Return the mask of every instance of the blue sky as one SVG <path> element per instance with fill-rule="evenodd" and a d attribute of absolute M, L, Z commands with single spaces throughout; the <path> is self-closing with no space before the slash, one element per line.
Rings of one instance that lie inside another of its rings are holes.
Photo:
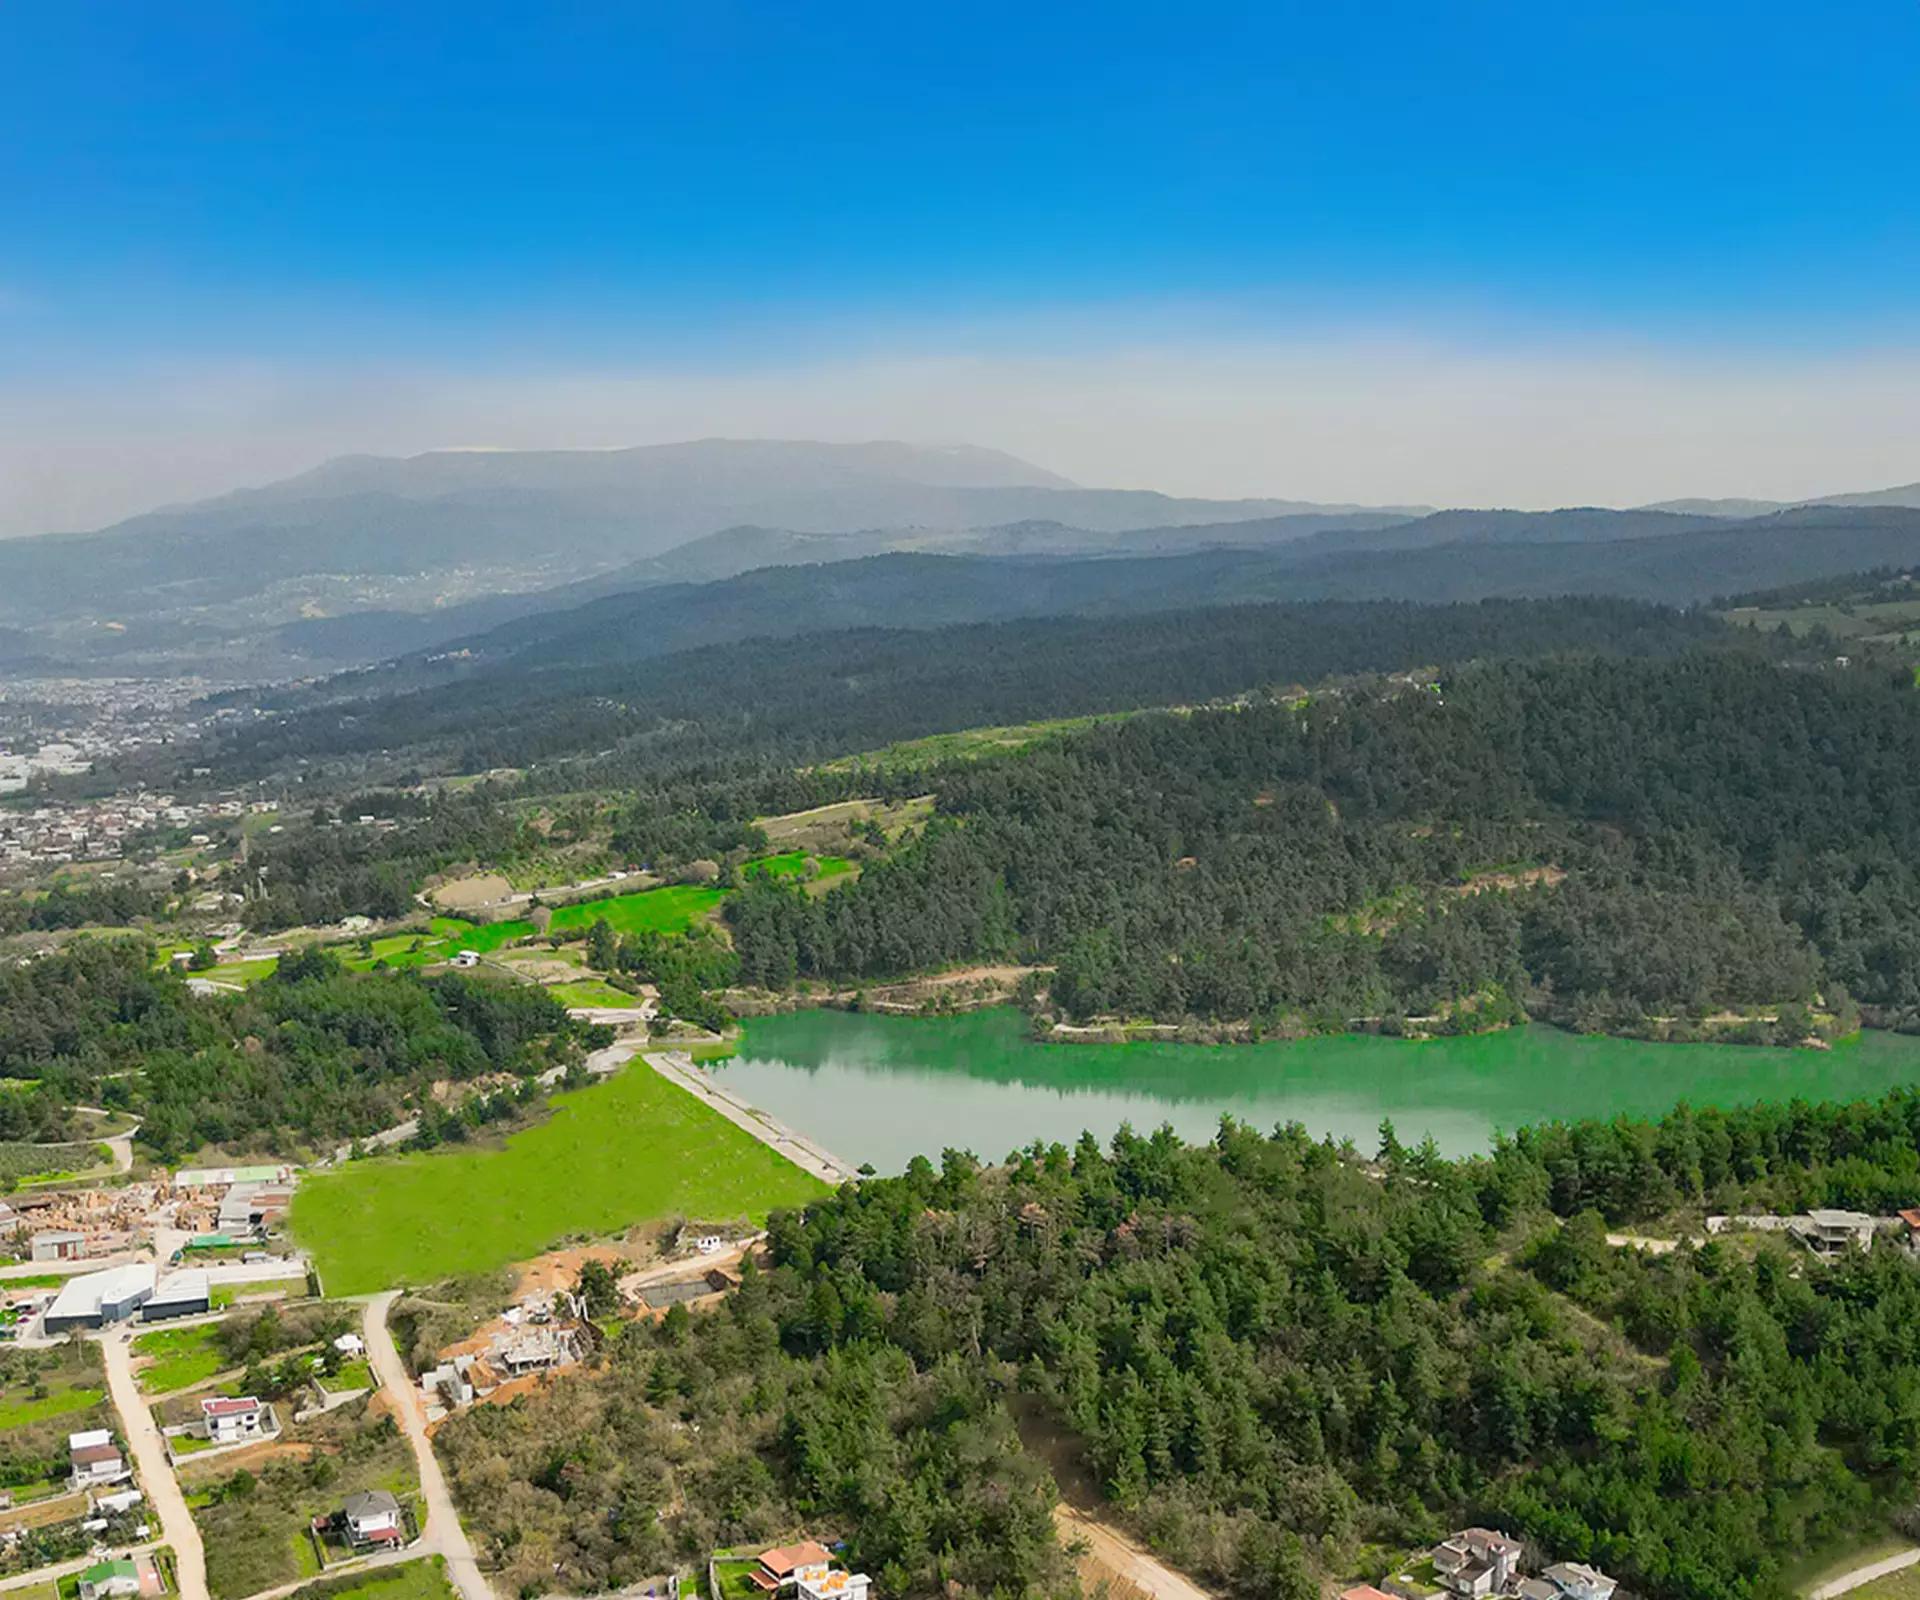
<path fill-rule="evenodd" d="M 378 367 L 437 375 L 677 373 L 706 379 L 791 364 L 1015 353 L 1342 337 L 1687 352 L 1715 360 L 1877 359 L 1920 338 L 1920 5 L 1731 3 L 1234 5 L 1028 4 L 400 4 L 30 0 L 0 8 L 0 382 L 127 383 L 239 362 L 288 382 Z"/>

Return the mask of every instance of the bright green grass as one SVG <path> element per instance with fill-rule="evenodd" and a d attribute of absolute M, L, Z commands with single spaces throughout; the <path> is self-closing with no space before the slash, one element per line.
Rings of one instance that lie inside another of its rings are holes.
<path fill-rule="evenodd" d="M 803 877 L 809 853 L 804 851 L 793 851 L 758 859 L 747 864 L 745 871 L 750 875 L 757 874 L 774 878 Z M 846 874 L 853 869 L 853 862 L 847 858 L 834 855 L 822 855 L 815 857 L 819 865 L 817 881 L 824 881 Z"/>
<path fill-rule="evenodd" d="M 216 1341 L 219 1324 L 206 1324 L 197 1326 L 154 1331 L 138 1335 L 131 1346 L 135 1355 L 153 1358 L 151 1364 L 138 1373 L 139 1388 L 146 1394 L 167 1394 L 206 1380 L 230 1365 Z"/>
<path fill-rule="evenodd" d="M 453 1600 L 454 1591 L 446 1575 L 444 1557 L 437 1556 L 366 1572 L 357 1579 L 346 1576 L 325 1580 L 309 1588 L 295 1591 L 289 1600 L 370 1600 Z"/>
<path fill-rule="evenodd" d="M 552 1118 L 490 1150 L 461 1150 L 367 1160 L 309 1177 L 296 1192 L 292 1216 L 295 1234 L 313 1250 L 330 1294 L 344 1296 L 488 1271 L 542 1252 L 568 1236 L 608 1234 L 641 1221 L 681 1215 L 761 1219 L 770 1208 L 804 1203 L 824 1192 L 823 1185 L 653 1071 L 635 1066 L 598 1085 L 555 1098 Z"/>
<path fill-rule="evenodd" d="M 676 886 L 590 901 L 555 909 L 550 929 L 557 933 L 584 933 L 597 920 L 605 919 L 617 934 L 645 931 L 681 932 L 709 914 L 725 897 L 724 890 L 694 886 Z"/>
<path fill-rule="evenodd" d="M 51 1287 L 63 1285 L 68 1281 L 67 1275 L 50 1273 L 16 1276 L 0 1280 L 0 1296 L 24 1289 Z"/>
<path fill-rule="evenodd" d="M 638 997 L 624 992 L 604 982 L 589 980 L 571 981 L 548 986 L 545 993 L 564 1006 L 624 1009 L 635 1007 L 640 1003 Z"/>
<path fill-rule="evenodd" d="M 53 1389 L 43 1398 L 26 1398 L 0 1403 L 0 1429 L 12 1428 L 71 1414 L 99 1405 L 105 1397 L 104 1388 L 77 1386 Z"/>
<path fill-rule="evenodd" d="M 189 974 L 189 976 L 203 977 L 217 983 L 246 987 L 270 975 L 278 965 L 278 957 L 263 958 L 219 965 L 202 973 Z"/>
<path fill-rule="evenodd" d="M 341 1393 L 361 1389 L 370 1389 L 377 1386 L 369 1364 L 364 1359 L 345 1363 L 338 1372 L 324 1379 L 325 1388 L 334 1393 Z"/>

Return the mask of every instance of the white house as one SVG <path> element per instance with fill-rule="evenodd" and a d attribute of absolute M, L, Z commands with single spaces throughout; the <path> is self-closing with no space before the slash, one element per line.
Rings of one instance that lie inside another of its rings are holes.
<path fill-rule="evenodd" d="M 132 1475 L 120 1450 L 113 1442 L 110 1432 L 104 1428 L 73 1433 L 69 1438 L 70 1461 L 74 1486 L 79 1489 L 94 1485 L 118 1482 Z"/>
<path fill-rule="evenodd" d="M 358 1333 L 346 1332 L 333 1339 L 333 1348 L 348 1358 L 358 1358 L 364 1355 L 366 1347 L 363 1339 Z"/>
<path fill-rule="evenodd" d="M 275 1430 L 270 1425 L 270 1412 L 257 1397 L 217 1397 L 200 1401 L 207 1438 L 216 1445 L 235 1444 L 258 1438 Z"/>
<path fill-rule="evenodd" d="M 348 1496 L 343 1505 L 342 1518 L 350 1543 L 356 1547 L 379 1546 L 401 1546 L 405 1541 L 399 1503 L 394 1495 L 384 1490 L 358 1492 Z"/>
<path fill-rule="evenodd" d="M 1502 1533 L 1481 1528 L 1470 1528 L 1458 1533 L 1434 1548 L 1430 1555 L 1441 1584 L 1452 1593 L 1470 1599 L 1507 1592 L 1514 1582 L 1523 1548 L 1520 1542 Z"/>
<path fill-rule="evenodd" d="M 829 1568 L 801 1572 L 797 1579 L 796 1588 L 801 1600 L 866 1600 L 871 1581 L 867 1574 L 847 1572 Z"/>

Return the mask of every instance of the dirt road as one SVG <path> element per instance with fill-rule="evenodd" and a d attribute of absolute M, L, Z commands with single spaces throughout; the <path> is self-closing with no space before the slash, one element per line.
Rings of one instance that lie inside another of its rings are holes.
<path fill-rule="evenodd" d="M 1095 1563 L 1112 1575 L 1156 1600 L 1214 1600 L 1209 1593 L 1156 1560 L 1123 1535 L 1073 1509 L 1063 1501 L 1055 1507 L 1055 1524 L 1063 1543 L 1085 1542 Z"/>
<path fill-rule="evenodd" d="M 1833 1600 L 1878 1579 L 1920 1564 L 1920 1548 L 1896 1553 L 1819 1584 L 1808 1591 L 1808 1600 Z"/>
<path fill-rule="evenodd" d="M 136 1467 L 147 1505 L 157 1512 L 165 1537 L 175 1552 L 180 1600 L 209 1600 L 203 1543 L 166 1453 L 164 1442 L 133 1376 L 130 1351 L 123 1330 L 110 1329 L 99 1339 L 109 1390 Z"/>
<path fill-rule="evenodd" d="M 362 1331 L 371 1365 L 388 1394 L 415 1454 L 422 1494 L 428 1510 L 423 1540 L 408 1553 L 416 1557 L 439 1553 L 445 1558 L 449 1577 L 463 1600 L 495 1600 L 460 1520 L 426 1432 L 424 1412 L 419 1392 L 408 1374 L 387 1327 L 387 1315 L 398 1294 L 392 1290 L 374 1297 L 366 1309 Z"/>

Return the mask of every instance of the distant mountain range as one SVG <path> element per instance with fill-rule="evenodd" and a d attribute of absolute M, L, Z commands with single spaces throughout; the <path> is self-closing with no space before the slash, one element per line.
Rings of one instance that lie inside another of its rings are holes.
<path fill-rule="evenodd" d="M 100 532 L 0 541 L 0 666 L 218 671 L 240 679 L 312 674 L 398 657 L 411 677 L 428 653 L 492 659 L 508 640 L 584 632 L 680 642 L 873 623 L 913 626 L 1134 604 L 1207 604 L 1244 598 L 1405 597 L 1603 593 L 1689 598 L 1919 559 L 1920 486 L 1835 497 L 1794 509 L 1756 501 L 1678 501 L 1643 508 L 1524 512 L 1183 499 L 1146 491 L 1089 489 L 1007 454 L 971 447 L 711 440 L 626 450 L 535 452 L 443 451 L 410 458 L 345 457 L 281 482 L 140 516 Z M 887 582 L 832 569 L 885 556 L 948 560 L 863 567 Z"/>

